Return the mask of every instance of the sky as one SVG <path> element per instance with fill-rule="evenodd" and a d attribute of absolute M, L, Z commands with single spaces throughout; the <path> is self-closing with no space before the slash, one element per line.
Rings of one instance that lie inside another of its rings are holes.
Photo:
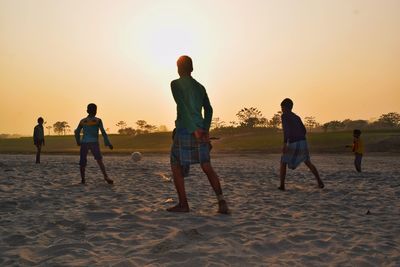
<path fill-rule="evenodd" d="M 193 58 L 194 65 L 193 77 L 205 86 L 214 110 L 214 116 L 226 122 L 237 120 L 235 115 L 242 107 L 256 107 L 269 119 L 280 109 L 280 102 L 287 96 L 294 100 L 294 112 L 303 117 L 314 116 L 320 124 L 331 120 L 358 119 L 372 120 L 387 112 L 400 112 L 400 0 L 246 0 L 201 0 L 197 1 L 149 0 L 116 1 L 90 0 L 36 0 L 0 0 L 0 133 L 31 135 L 38 117 L 42 116 L 49 126 L 58 121 L 67 121 L 74 130 L 80 119 L 86 116 L 86 105 L 91 102 L 98 104 L 98 115 L 111 133 L 117 131 L 116 123 L 121 120 L 134 128 L 136 120 L 144 120 L 153 125 L 166 125 L 171 131 L 176 115 L 176 107 L 170 91 L 170 81 L 177 78 L 176 59 L 185 53 Z"/>

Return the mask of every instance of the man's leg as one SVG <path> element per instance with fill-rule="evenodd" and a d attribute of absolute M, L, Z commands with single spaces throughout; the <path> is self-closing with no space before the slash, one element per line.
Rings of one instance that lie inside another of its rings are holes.
<path fill-rule="evenodd" d="M 357 171 L 357 172 L 361 172 L 361 162 L 362 156 L 359 154 L 355 154 L 355 159 L 354 164 Z"/>
<path fill-rule="evenodd" d="M 40 162 L 40 157 L 41 149 L 41 145 L 39 144 L 35 146 L 37 147 L 36 159 L 36 163 L 39 164 Z"/>
<path fill-rule="evenodd" d="M 83 143 L 80 147 L 80 160 L 79 164 L 80 166 L 81 184 L 85 184 L 86 183 L 85 178 L 85 169 L 87 162 L 87 157 L 88 149 L 87 144 Z"/>
<path fill-rule="evenodd" d="M 285 179 L 286 175 L 287 163 L 281 162 L 280 167 L 280 187 L 279 185 L 278 189 L 284 191 L 285 189 Z"/>
<path fill-rule="evenodd" d="M 167 209 L 167 211 L 174 212 L 189 212 L 189 207 L 186 195 L 184 182 L 184 178 L 182 172 L 182 167 L 178 164 L 171 164 L 171 168 L 173 176 L 174 184 L 178 195 L 179 201 L 177 205 Z"/>
<path fill-rule="evenodd" d="M 212 166 L 211 167 L 211 163 L 207 162 L 208 163 L 202 163 L 201 166 L 202 169 L 207 176 L 210 183 L 217 197 L 219 208 L 218 212 L 224 214 L 230 213 L 226 202 L 223 196 L 222 190 L 219 179 Z"/>
<path fill-rule="evenodd" d="M 85 166 L 82 166 L 81 164 L 80 168 L 81 182 L 83 184 L 85 184 Z"/>
<path fill-rule="evenodd" d="M 104 179 L 108 184 L 113 184 L 113 180 L 109 178 L 106 172 L 105 166 L 102 160 L 103 159 L 98 159 L 96 160 L 100 168 L 102 173 L 103 173 Z"/>
<path fill-rule="evenodd" d="M 310 160 L 306 160 L 305 163 L 306 165 L 311 171 L 314 175 L 317 181 L 318 185 L 320 188 L 324 188 L 324 185 L 319 175 L 318 171 L 314 165 L 312 164 Z"/>

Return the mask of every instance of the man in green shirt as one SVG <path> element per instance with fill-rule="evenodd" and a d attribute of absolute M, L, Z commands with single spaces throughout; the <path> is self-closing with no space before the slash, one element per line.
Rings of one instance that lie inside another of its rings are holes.
<path fill-rule="evenodd" d="M 189 212 L 189 207 L 186 195 L 182 170 L 182 166 L 200 163 L 202 169 L 207 176 L 211 185 L 215 192 L 217 197 L 219 207 L 218 212 L 225 214 L 229 212 L 227 204 L 223 196 L 221 186 L 218 177 L 210 163 L 210 149 L 209 130 L 211 123 L 213 109 L 212 108 L 204 86 L 195 80 L 191 75 L 193 70 L 193 66 L 191 58 L 187 56 L 182 56 L 177 60 L 178 73 L 180 78 L 171 82 L 171 88 L 174 99 L 177 105 L 177 118 L 175 122 L 176 130 L 171 151 L 171 167 L 175 185 L 179 199 L 179 203 L 176 206 L 166 209 L 171 212 Z M 202 109 L 204 109 L 204 119 L 202 115 Z"/>

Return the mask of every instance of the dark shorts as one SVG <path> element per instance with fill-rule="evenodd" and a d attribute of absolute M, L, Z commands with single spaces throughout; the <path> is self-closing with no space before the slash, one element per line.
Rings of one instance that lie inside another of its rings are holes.
<path fill-rule="evenodd" d="M 357 153 L 355 153 L 355 158 L 354 162 L 356 166 L 360 166 L 361 168 L 361 165 L 363 154 Z"/>
<path fill-rule="evenodd" d="M 189 133 L 186 129 L 177 129 L 176 132 L 171 149 L 170 160 L 172 165 L 180 165 L 184 166 L 192 164 L 202 163 L 206 163 L 210 162 L 210 142 L 198 142 L 194 135 Z"/>
<path fill-rule="evenodd" d="M 92 142 L 88 143 L 81 143 L 80 150 L 80 160 L 79 165 L 84 167 L 87 163 L 87 155 L 89 150 L 91 151 L 93 155 L 96 160 L 100 160 L 102 159 L 102 155 L 100 151 L 100 147 L 98 142 Z"/>

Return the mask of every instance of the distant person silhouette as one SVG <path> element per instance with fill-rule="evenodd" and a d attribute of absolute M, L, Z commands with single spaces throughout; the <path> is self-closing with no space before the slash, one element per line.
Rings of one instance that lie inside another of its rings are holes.
<path fill-rule="evenodd" d="M 354 152 L 355 157 L 354 161 L 354 165 L 357 171 L 357 172 L 361 172 L 361 165 L 364 152 L 364 145 L 362 140 L 360 136 L 361 136 L 361 130 L 357 129 L 353 130 L 353 143 L 352 145 L 348 145 L 345 147 L 350 147 L 352 148 L 352 152 Z"/>
<path fill-rule="evenodd" d="M 209 130 L 212 118 L 212 114 L 213 110 L 206 92 L 205 88 L 191 76 L 193 70 L 193 66 L 191 58 L 187 56 L 182 56 L 177 60 L 178 73 L 181 78 L 171 81 L 171 90 L 175 101 L 177 105 L 177 118 L 175 122 L 176 130 L 170 156 L 172 173 L 179 200 L 177 205 L 167 209 L 169 212 L 189 212 L 189 206 L 186 195 L 182 168 L 188 165 L 200 163 L 202 169 L 207 176 L 218 200 L 218 213 L 228 213 L 228 207 L 223 195 L 219 179 L 210 162 L 210 149 Z M 202 114 L 204 108 L 204 119 Z"/>
<path fill-rule="evenodd" d="M 80 121 L 78 126 L 74 133 L 77 144 L 80 148 L 80 159 L 79 166 L 80 164 L 81 183 L 84 184 L 86 183 L 85 176 L 85 170 L 87 162 L 87 155 L 89 150 L 91 151 L 99 166 L 103 174 L 105 181 L 109 184 L 113 184 L 113 180 L 108 177 L 104 164 L 102 160 L 102 155 L 100 149 L 98 138 L 98 133 L 100 129 L 104 140 L 105 146 L 108 146 L 111 150 L 113 147 L 109 140 L 105 130 L 104 129 L 102 121 L 100 118 L 94 117 L 97 113 L 97 106 L 92 103 L 87 106 L 87 110 L 88 116 Z M 80 133 L 83 128 L 83 136 L 82 141 L 80 137 Z"/>
<path fill-rule="evenodd" d="M 39 164 L 40 162 L 41 147 L 45 145 L 44 132 L 44 126 L 43 128 L 44 119 L 41 117 L 40 116 L 37 120 L 38 123 L 34 128 L 33 138 L 34 144 L 35 145 L 37 149 L 36 156 L 36 164 Z"/>
<path fill-rule="evenodd" d="M 285 190 L 285 184 L 286 170 L 287 166 L 291 169 L 295 170 L 303 161 L 314 175 L 320 188 L 325 187 L 316 168 L 312 163 L 310 159 L 308 147 L 306 139 L 306 129 L 299 116 L 292 112 L 293 102 L 291 99 L 287 98 L 281 102 L 281 107 L 282 113 L 281 118 L 283 130 L 284 138 L 280 168 L 280 185 L 278 188 L 283 191 Z"/>

